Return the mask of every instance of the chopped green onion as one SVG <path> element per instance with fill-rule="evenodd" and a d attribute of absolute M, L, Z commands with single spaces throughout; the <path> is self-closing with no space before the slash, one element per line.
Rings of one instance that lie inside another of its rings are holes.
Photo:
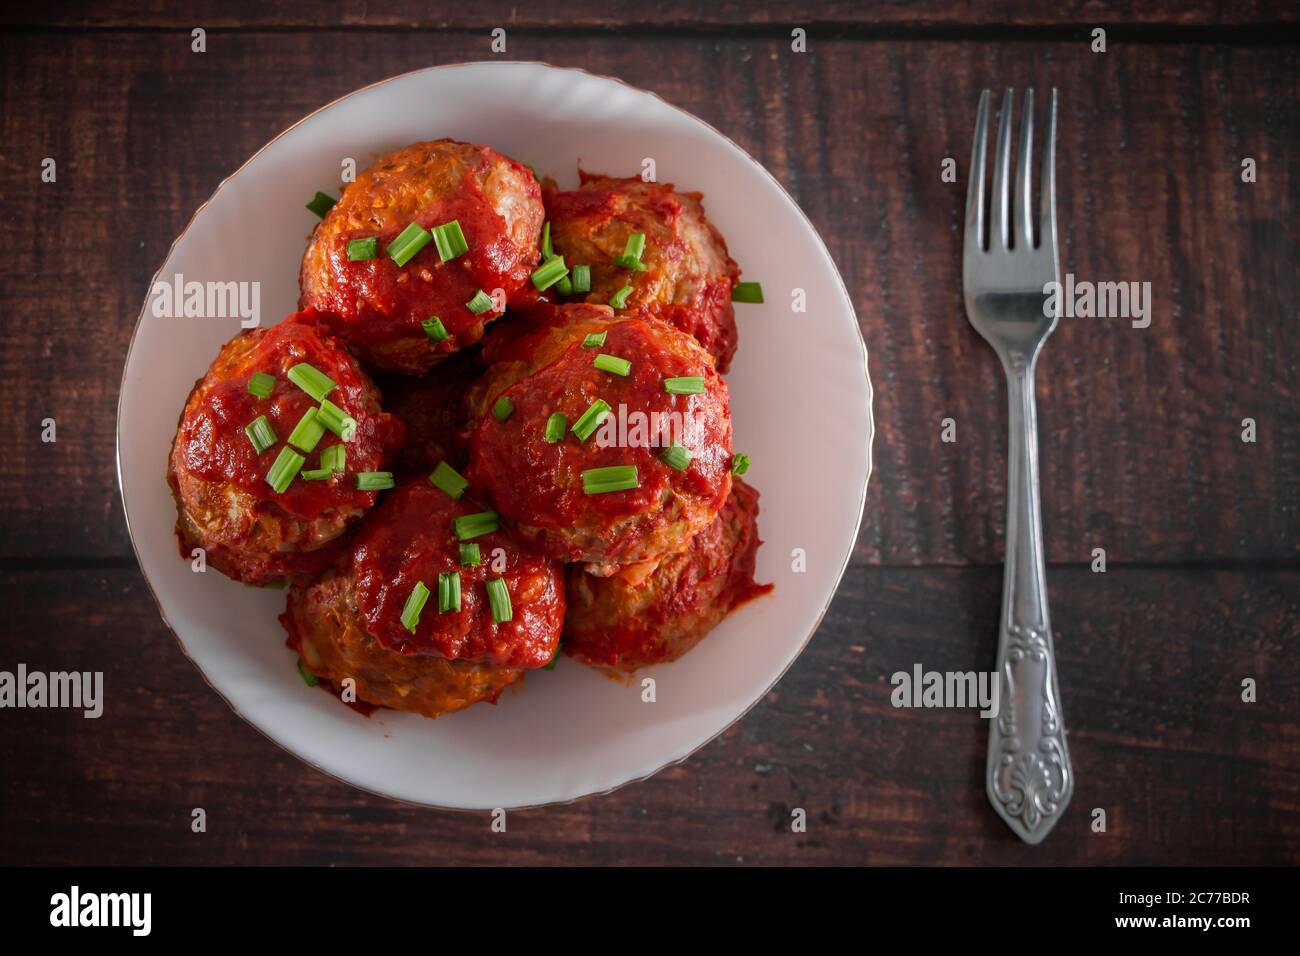
<path fill-rule="evenodd" d="M 583 487 L 586 494 L 597 494 L 639 488 L 639 481 L 635 465 L 618 465 L 591 469 L 582 472 Z"/>
<path fill-rule="evenodd" d="M 563 256 L 553 256 L 532 272 L 532 283 L 538 291 L 543 291 L 556 283 L 568 272 Z"/>
<path fill-rule="evenodd" d="M 691 451 L 680 445 L 674 444 L 667 448 L 661 453 L 660 457 L 663 462 L 677 471 L 685 471 L 692 459 Z"/>
<path fill-rule="evenodd" d="M 557 664 L 560 656 L 560 647 L 558 642 L 556 648 L 550 660 L 547 664 L 543 665 L 541 669 L 546 670 L 553 670 Z"/>
<path fill-rule="evenodd" d="M 306 208 L 315 213 L 318 217 L 323 218 L 337 201 L 328 195 L 318 191 L 310 202 L 306 204 Z"/>
<path fill-rule="evenodd" d="M 492 413 L 494 418 L 499 421 L 503 422 L 510 418 L 514 410 L 514 405 L 511 399 L 503 395 L 496 400 L 492 407 Z"/>
<path fill-rule="evenodd" d="M 323 373 L 308 363 L 297 363 L 287 372 L 290 380 L 317 401 L 322 401 L 336 387 L 336 383 Z"/>
<path fill-rule="evenodd" d="M 300 657 L 297 663 L 297 670 L 307 686 L 314 687 L 318 685 L 319 681 L 316 675 L 309 670 Z"/>
<path fill-rule="evenodd" d="M 608 304 L 615 309 L 623 309 L 626 305 L 627 300 L 634 288 L 630 285 L 625 285 L 615 292 L 610 298 Z"/>
<path fill-rule="evenodd" d="M 646 271 L 646 267 L 641 261 L 645 243 L 645 233 L 632 233 L 627 240 L 623 255 L 614 258 L 615 263 L 625 268 L 641 271 Z"/>
<path fill-rule="evenodd" d="M 512 620 L 513 614 L 510 597 L 506 583 L 500 578 L 486 580 L 486 588 L 489 602 L 495 623 L 500 624 Z"/>
<path fill-rule="evenodd" d="M 582 344 L 582 348 L 597 348 L 603 346 L 606 340 L 607 335 L 607 331 L 603 331 L 596 333 L 588 333 L 584 338 Z"/>
<path fill-rule="evenodd" d="M 444 341 L 450 338 L 450 334 L 438 316 L 432 316 L 422 322 L 422 327 L 426 335 L 432 342 L 437 343 Z"/>
<path fill-rule="evenodd" d="M 346 450 L 342 444 L 335 444 L 324 449 L 320 456 L 320 467 L 328 468 L 335 473 L 344 473 L 346 461 Z"/>
<path fill-rule="evenodd" d="M 499 515 L 492 511 L 489 511 L 456 517 L 453 521 L 453 528 L 459 540 L 465 541 L 488 534 L 494 533 L 499 530 Z"/>
<path fill-rule="evenodd" d="M 555 412 L 548 418 L 545 430 L 545 441 L 549 444 L 555 444 L 563 438 L 568 426 L 567 418 L 563 413 Z"/>
<path fill-rule="evenodd" d="M 321 468 L 303 471 L 300 473 L 300 477 L 305 480 L 320 480 L 329 478 L 333 475 L 333 471 L 327 467 L 321 467 Z"/>
<path fill-rule="evenodd" d="M 419 621 L 421 612 L 430 595 L 430 591 L 422 581 L 417 581 L 406 601 L 400 619 L 402 624 L 410 633 L 415 634 Z"/>
<path fill-rule="evenodd" d="M 245 430 L 257 453 L 260 454 L 273 446 L 278 439 L 268 418 L 263 414 L 252 421 Z"/>
<path fill-rule="evenodd" d="M 376 259 L 378 252 L 378 240 L 375 236 L 349 240 L 346 247 L 348 261 L 362 261 Z"/>
<path fill-rule="evenodd" d="M 458 220 L 453 220 L 432 229 L 432 234 L 437 250 L 442 261 L 446 262 L 456 258 L 468 251 L 468 245 Z"/>
<path fill-rule="evenodd" d="M 317 416 L 318 422 L 345 441 L 350 441 L 354 438 L 358 425 L 355 419 L 348 415 L 338 406 L 326 399 L 322 399 Z"/>
<path fill-rule="evenodd" d="M 279 454 L 267 475 L 266 480 L 277 493 L 282 493 L 287 489 L 305 461 L 304 457 L 285 445 Z"/>
<path fill-rule="evenodd" d="M 663 382 L 664 391 L 670 394 L 700 394 L 705 392 L 705 381 L 703 376 L 666 377 Z"/>
<path fill-rule="evenodd" d="M 624 377 L 629 375 L 631 368 L 631 361 L 604 353 L 599 353 L 592 363 L 597 369 Z"/>
<path fill-rule="evenodd" d="M 587 264 L 580 264 L 572 267 L 571 273 L 572 287 L 574 293 L 579 293 L 590 292 L 591 288 L 591 281 L 590 266 Z"/>
<path fill-rule="evenodd" d="M 750 465 L 750 459 L 748 455 L 744 454 L 734 454 L 732 458 L 731 470 L 733 475 L 742 476 L 746 473 Z"/>
<path fill-rule="evenodd" d="M 272 393 L 276 380 L 272 375 L 262 372 L 257 372 L 252 375 L 248 383 L 247 389 L 249 393 L 261 398 L 268 398 Z"/>
<path fill-rule="evenodd" d="M 429 483 L 438 488 L 446 494 L 453 500 L 459 500 L 469 485 L 468 481 L 446 462 L 442 460 L 428 477 Z"/>
<path fill-rule="evenodd" d="M 461 610 L 461 584 L 459 572 L 444 572 L 439 574 L 438 583 L 438 608 L 441 613 Z"/>
<path fill-rule="evenodd" d="M 399 267 L 403 266 L 432 240 L 432 235 L 416 222 L 411 222 L 387 247 L 387 253 Z"/>
<path fill-rule="evenodd" d="M 325 432 L 325 426 L 318 419 L 318 409 L 313 407 L 305 412 L 289 436 L 288 442 L 304 452 L 312 452 Z"/>
<path fill-rule="evenodd" d="M 762 304 L 764 301 L 761 283 L 757 282 L 739 282 L 733 288 L 731 294 L 731 301 L 736 302 Z"/>
<path fill-rule="evenodd" d="M 548 221 L 544 223 L 541 239 L 541 250 L 543 260 L 550 259 L 554 254 L 551 239 L 551 223 Z"/>
<path fill-rule="evenodd" d="M 568 295 L 572 294 L 573 286 L 569 276 L 565 275 L 557 282 L 554 287 L 561 295 Z"/>
<path fill-rule="evenodd" d="M 476 292 L 473 298 L 466 303 L 466 306 L 470 312 L 476 315 L 482 314 L 493 309 L 494 305 L 492 298 L 485 292 L 481 289 Z"/>
<path fill-rule="evenodd" d="M 572 426 L 571 431 L 579 440 L 585 442 L 611 412 L 611 407 L 602 399 L 596 399 Z"/>
<path fill-rule="evenodd" d="M 476 566 L 481 562 L 481 557 L 480 548 L 478 543 L 471 542 L 459 544 L 459 554 L 460 564 L 467 567 Z"/>
<path fill-rule="evenodd" d="M 392 472 L 384 471 L 375 471 L 371 472 L 356 472 L 356 486 L 358 490 L 367 491 L 374 491 L 390 489 L 396 486 Z"/>

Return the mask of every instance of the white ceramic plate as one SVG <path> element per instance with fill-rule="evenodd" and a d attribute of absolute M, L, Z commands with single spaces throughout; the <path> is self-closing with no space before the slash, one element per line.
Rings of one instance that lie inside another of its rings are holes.
<path fill-rule="evenodd" d="M 304 761 L 361 788 L 417 804 L 470 809 L 540 805 L 605 792 L 683 759 L 736 721 L 773 686 L 809 640 L 836 590 L 856 537 L 869 473 L 872 426 L 865 349 L 846 289 L 819 236 L 777 181 L 733 142 L 695 117 L 617 80 L 536 63 L 488 62 L 433 68 L 392 78 L 331 103 L 280 134 L 221 185 L 174 244 L 155 281 L 181 273 L 187 281 L 259 281 L 262 325 L 272 324 L 296 308 L 298 264 L 316 217 L 302 206 L 318 188 L 337 195 L 342 160 L 351 156 L 362 169 L 378 154 L 414 141 L 442 137 L 485 143 L 573 187 L 578 167 L 620 175 L 639 175 L 643 158 L 655 159 L 658 179 L 704 193 L 707 213 L 724 234 L 747 279 L 762 281 L 768 303 L 737 306 L 740 347 L 730 375 L 735 447 L 753 458 L 747 480 L 761 492 L 759 581 L 776 583 L 775 593 L 743 607 L 682 660 L 642 672 L 656 681 L 654 703 L 643 702 L 640 682 L 626 686 L 568 660 L 503 694 L 497 706 L 479 705 L 435 721 L 384 710 L 367 719 L 301 681 L 278 622 L 284 592 L 244 588 L 214 571 L 200 574 L 179 558 L 173 530 L 176 514 L 164 478 L 168 448 L 185 398 L 223 343 L 240 331 L 237 318 L 156 317 L 147 296 L 127 357 L 119 404 L 118 477 L 134 547 L 167 623 L 204 676 L 242 717 Z M 807 312 L 792 312 L 792 289 L 806 290 Z M 806 572 L 792 571 L 793 550 L 806 554 Z"/>

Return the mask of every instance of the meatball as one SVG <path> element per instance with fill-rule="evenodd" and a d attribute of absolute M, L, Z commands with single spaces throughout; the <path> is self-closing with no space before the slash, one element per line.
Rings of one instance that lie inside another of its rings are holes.
<path fill-rule="evenodd" d="M 366 704 L 417 713 L 430 717 L 459 710 L 482 700 L 495 701 L 501 690 L 519 678 L 523 670 L 496 668 L 483 662 L 446 659 L 429 655 L 407 655 L 384 647 L 367 631 L 359 607 L 354 578 L 346 572 L 331 571 L 309 587 L 295 586 L 289 593 L 287 608 L 280 620 L 289 633 L 288 644 L 299 653 L 303 666 L 338 689 L 348 677 L 355 681 L 357 700 Z"/>
<path fill-rule="evenodd" d="M 544 197 L 554 252 L 564 255 L 567 265 L 590 264 L 591 289 L 587 302 L 606 303 L 623 286 L 632 285 L 625 308 L 646 317 L 658 317 L 695 338 L 715 359 L 719 371 L 726 373 L 738 343 L 731 294 L 741 272 L 729 255 L 725 240 L 704 214 L 700 193 L 676 193 L 671 184 L 647 183 L 636 177 L 622 179 L 580 173 L 581 188 L 566 192 L 548 190 Z M 645 236 L 641 260 L 645 270 L 629 269 L 613 261 L 625 253 L 628 238 L 637 232 Z"/>
<path fill-rule="evenodd" d="M 653 560 L 683 550 L 690 538 L 714 519 L 730 492 L 731 427 L 728 389 L 709 356 L 692 338 L 661 322 L 613 317 L 608 310 L 581 305 L 561 308 L 559 323 L 522 335 L 490 353 L 501 360 L 491 367 L 473 395 L 478 419 L 471 436 L 470 479 L 523 535 L 556 559 L 586 562 L 591 573 L 611 574 L 624 564 Z"/>
<path fill-rule="evenodd" d="M 697 644 L 738 605 L 771 590 L 771 585 L 756 585 L 754 579 L 756 554 L 760 541 L 757 534 L 758 492 L 735 478 L 727 504 L 712 523 L 693 538 L 685 551 L 662 560 L 647 577 L 641 567 L 609 577 L 593 577 L 574 565 L 568 575 L 568 602 L 563 645 L 564 652 L 582 663 L 618 672 L 631 672 L 641 667 L 676 660 Z"/>
<path fill-rule="evenodd" d="M 480 339 L 486 324 L 501 314 L 501 296 L 508 298 L 526 283 L 539 257 L 539 238 L 544 218 L 540 188 L 528 168 L 487 147 L 445 140 L 412 144 L 382 158 L 358 176 L 313 232 L 300 268 L 300 308 L 315 307 L 329 314 L 331 326 L 365 361 L 385 370 L 420 375 L 451 353 Z M 443 262 L 438 241 L 430 241 L 401 266 L 390 254 L 390 244 L 413 223 L 425 230 L 457 222 L 468 250 Z M 355 259 L 348 253 L 350 241 L 377 238 L 373 258 Z M 469 304 L 481 293 L 496 300 L 493 305 Z M 441 326 L 423 325 L 435 317 Z"/>
<path fill-rule="evenodd" d="M 378 376 L 375 382 L 382 392 L 385 409 L 403 421 L 407 431 L 407 441 L 397 461 L 396 470 L 403 476 L 426 475 L 440 462 L 445 461 L 460 470 L 468 461 L 469 393 L 484 371 L 476 348 L 452 356 L 421 377 L 394 375 Z"/>
<path fill-rule="evenodd" d="M 352 542 L 349 569 L 357 612 L 366 631 L 381 647 L 406 655 L 430 655 L 454 660 L 482 662 L 498 668 L 535 668 L 549 663 L 555 656 L 564 614 L 563 568 L 518 539 L 500 523 L 497 515 L 471 500 L 449 472 L 442 482 L 460 495 L 459 501 L 424 479 L 409 482 L 390 494 L 359 528 Z M 449 576 L 455 597 L 446 611 L 440 611 L 442 580 Z M 428 595 L 413 621 L 410 615 L 412 594 Z M 489 594 L 499 595 L 495 604 Z"/>
<path fill-rule="evenodd" d="M 256 585 L 308 577 L 328 565 L 339 553 L 331 544 L 376 501 L 376 492 L 357 489 L 356 473 L 383 470 L 405 437 L 402 423 L 381 411 L 379 392 L 344 346 L 317 326 L 313 312 L 295 314 L 273 328 L 245 331 L 226 344 L 186 401 L 171 450 L 167 478 L 178 506 L 177 530 L 185 558 L 195 546 L 205 549 L 207 563 L 233 579 Z M 289 378 L 292 370 L 309 368 L 328 379 L 324 398 L 343 418 L 344 439 L 316 420 L 323 403 Z M 296 454 L 302 459 L 288 484 L 278 491 L 270 483 L 273 468 L 283 456 L 291 461 Z M 341 464 L 321 468 L 341 453 L 331 450 L 342 445 Z M 305 432 L 294 432 L 306 420 Z"/>

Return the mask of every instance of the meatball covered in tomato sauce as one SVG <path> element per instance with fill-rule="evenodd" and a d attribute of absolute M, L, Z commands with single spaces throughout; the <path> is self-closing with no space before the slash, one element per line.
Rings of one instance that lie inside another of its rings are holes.
<path fill-rule="evenodd" d="M 357 473 L 383 471 L 404 438 L 403 424 L 381 410 L 378 390 L 341 342 L 320 330 L 311 311 L 294 315 L 274 327 L 244 332 L 226 344 L 186 401 L 171 450 L 167 477 L 178 507 L 177 531 L 187 558 L 194 547 L 206 550 L 206 563 L 234 579 L 256 585 L 306 578 L 322 569 L 338 554 L 331 545 L 376 502 L 376 492 L 358 488 Z"/>
<path fill-rule="evenodd" d="M 696 339 L 715 358 L 719 371 L 727 372 L 738 343 L 731 293 L 741 271 L 728 254 L 725 240 L 704 214 L 701 194 L 676 192 L 671 184 L 647 183 L 636 177 L 624 179 L 581 173 L 581 188 L 571 191 L 548 190 L 544 197 L 553 249 L 570 265 L 589 264 L 591 269 L 591 289 L 586 301 L 607 304 L 623 286 L 632 286 L 624 307 L 643 316 L 660 318 Z M 628 251 L 628 238 L 639 234 L 645 238 L 637 267 L 615 261 Z"/>
<path fill-rule="evenodd" d="M 508 298 L 527 282 L 540 254 L 538 244 L 544 216 L 539 186 L 529 169 L 488 147 L 443 139 L 412 144 L 385 156 L 356 177 L 313 232 L 300 269 L 300 307 L 315 307 L 330 315 L 331 326 L 366 361 L 381 369 L 419 375 L 453 352 L 480 339 L 486 324 L 500 315 Z"/>
<path fill-rule="evenodd" d="M 608 310 L 581 305 L 560 308 L 558 321 L 490 350 L 498 359 L 475 390 L 478 419 L 471 437 L 470 477 L 520 533 L 556 559 L 585 562 L 592 573 L 611 574 L 622 565 L 655 560 L 682 550 L 692 536 L 713 521 L 730 492 L 731 426 L 728 389 L 709 355 L 690 337 L 661 322 L 613 317 Z"/>
<path fill-rule="evenodd" d="M 501 523 L 497 514 L 470 499 L 461 476 L 447 468 L 435 476 L 440 488 L 423 479 L 411 481 L 390 494 L 358 530 L 352 541 L 349 570 L 358 613 L 366 630 L 381 646 L 403 655 L 431 655 L 455 660 L 484 662 L 494 667 L 535 668 L 546 664 L 554 658 L 565 610 L 562 567 L 519 539 Z"/>
<path fill-rule="evenodd" d="M 645 666 L 676 660 L 697 644 L 737 606 L 772 589 L 770 585 L 757 585 L 754 580 L 756 554 L 760 541 L 757 533 L 758 493 L 736 478 L 726 505 L 714 521 L 692 539 L 685 551 L 664 559 L 648 574 L 642 565 L 609 577 L 594 577 L 577 566 L 570 567 L 568 582 L 568 609 L 565 623 L 564 652 L 582 663 L 617 672 L 630 672 Z"/>
<path fill-rule="evenodd" d="M 309 587 L 295 586 L 289 593 L 287 608 L 280 619 L 289 634 L 288 644 L 299 654 L 303 667 L 337 689 L 349 678 L 355 682 L 356 699 L 364 704 L 412 712 L 431 717 L 460 710 L 482 700 L 494 702 L 502 689 L 519 679 L 523 669 L 494 667 L 482 661 L 451 660 L 431 655 L 407 655 L 383 646 L 367 629 L 361 613 L 354 577 L 345 571 L 331 570 Z"/>

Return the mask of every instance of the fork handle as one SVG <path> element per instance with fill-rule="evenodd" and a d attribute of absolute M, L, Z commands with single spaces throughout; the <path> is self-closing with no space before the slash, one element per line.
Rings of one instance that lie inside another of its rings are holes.
<path fill-rule="evenodd" d="M 1037 844 L 1050 831 L 1071 797 L 1074 781 L 1068 753 L 1059 693 L 1055 653 L 1049 618 L 1039 497 L 1038 448 L 1034 379 L 1036 355 L 1011 355 L 1004 364 L 1008 382 L 1009 416 L 1008 494 L 1003 598 L 997 657 L 1000 691 L 999 710 L 990 727 L 986 774 L 987 793 L 997 813 L 1026 843 Z"/>

